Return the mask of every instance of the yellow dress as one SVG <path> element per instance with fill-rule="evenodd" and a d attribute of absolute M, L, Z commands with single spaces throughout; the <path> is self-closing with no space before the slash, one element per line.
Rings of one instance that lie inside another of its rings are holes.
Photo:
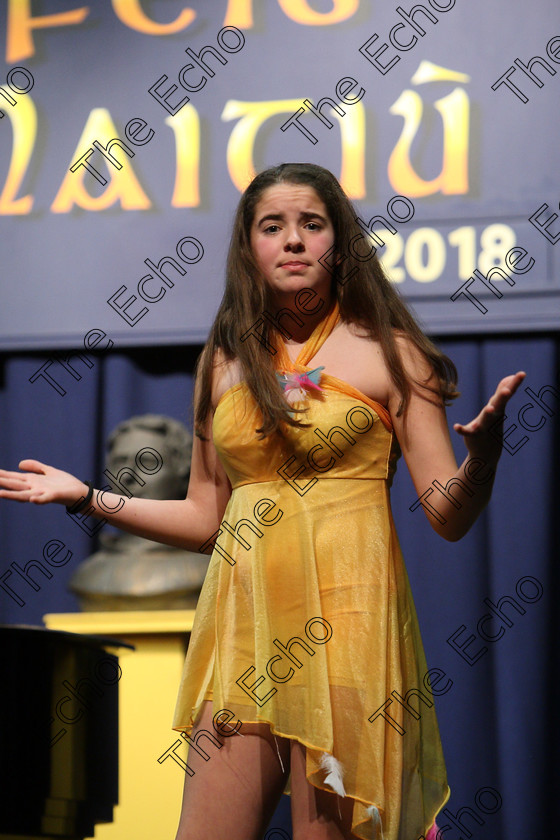
<path fill-rule="evenodd" d="M 260 411 L 244 382 L 231 387 L 220 399 L 213 420 L 213 440 L 233 489 L 218 533 L 196 612 L 172 728 L 190 733 L 204 699 L 213 699 L 213 713 L 226 708 L 242 722 L 268 722 L 274 734 L 297 740 L 306 747 L 306 776 L 314 786 L 354 798 L 352 833 L 367 840 L 416 840 L 427 834 L 449 793 L 433 698 L 425 680 L 426 664 L 416 613 L 390 507 L 389 489 L 400 451 L 387 410 L 345 382 L 324 372 L 319 383 L 322 391 L 310 390 L 296 406 L 309 406 L 304 419 L 313 425 L 304 431 L 289 427 L 289 442 L 274 434 L 259 442 L 254 431 L 262 423 Z M 314 367 L 309 364 L 335 325 L 340 313 L 336 302 L 328 315 L 315 329 L 293 365 L 281 341 L 276 344 L 278 370 L 303 372 Z M 325 755 L 337 759 L 326 768 Z"/>

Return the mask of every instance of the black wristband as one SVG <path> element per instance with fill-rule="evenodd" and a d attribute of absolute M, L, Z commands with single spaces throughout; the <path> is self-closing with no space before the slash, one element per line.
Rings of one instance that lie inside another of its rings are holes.
<path fill-rule="evenodd" d="M 70 506 L 66 506 L 66 511 L 70 514 L 75 514 L 81 511 L 86 508 L 89 504 L 92 498 L 94 489 L 92 482 L 88 481 L 83 482 L 88 486 L 89 490 L 87 496 L 81 502 L 79 501 Z"/>

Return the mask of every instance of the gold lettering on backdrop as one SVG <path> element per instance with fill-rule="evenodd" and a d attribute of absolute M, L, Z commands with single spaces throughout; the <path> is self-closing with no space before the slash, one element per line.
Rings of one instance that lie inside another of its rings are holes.
<path fill-rule="evenodd" d="M 333 8 L 330 12 L 318 12 L 311 8 L 306 0 L 278 0 L 280 6 L 286 15 L 296 22 L 305 25 L 331 25 L 346 20 L 355 14 L 359 6 L 359 0 L 332 0 Z"/>
<path fill-rule="evenodd" d="M 72 10 L 47 15 L 32 17 L 31 0 L 8 0 L 7 15 L 6 62 L 9 64 L 34 55 L 35 49 L 32 33 L 32 29 L 39 29 L 75 25 L 83 22 L 89 13 L 89 7 L 83 7 Z"/>
<path fill-rule="evenodd" d="M 174 190 L 171 202 L 172 207 L 197 207 L 200 203 L 199 179 L 200 163 L 200 121 L 197 111 L 191 104 L 187 104 L 174 116 L 170 116 L 165 119 L 166 125 L 170 126 L 174 133 L 176 152 L 176 170 Z"/>
<path fill-rule="evenodd" d="M 164 35 L 176 33 L 188 27 L 196 17 L 196 12 L 189 8 L 184 8 L 175 20 L 165 24 L 154 21 L 146 15 L 139 0 L 112 0 L 113 9 L 117 17 L 130 28 L 148 35 Z"/>
<path fill-rule="evenodd" d="M 239 28 L 248 29 L 253 27 L 253 0 L 228 0 L 228 3 L 224 20 L 224 26 L 235 26 Z"/>
<path fill-rule="evenodd" d="M 471 81 L 469 75 L 458 71 L 454 71 L 435 64 L 426 60 L 422 60 L 413 76 L 411 78 L 411 82 L 415 85 L 436 81 L 453 81 L 460 83 L 466 84 Z"/>
<path fill-rule="evenodd" d="M 297 23 L 314 26 L 331 25 L 350 18 L 359 9 L 359 0 L 332 0 L 333 8 L 328 12 L 318 12 L 310 7 L 308 0 L 278 0 L 279 5 L 285 15 Z M 253 27 L 253 0 L 229 0 L 224 21 L 224 26 L 235 26 L 248 29 Z"/>
<path fill-rule="evenodd" d="M 90 14 L 90 7 L 86 6 L 46 15 L 32 16 L 32 0 L 7 0 L 7 25 L 6 62 L 10 64 L 35 54 L 35 45 L 33 39 L 33 30 L 81 24 Z M 111 0 L 115 15 L 123 23 L 132 29 L 145 34 L 159 36 L 173 34 L 187 29 L 197 16 L 197 12 L 188 7 L 182 8 L 176 19 L 166 24 L 152 20 L 143 9 L 141 0 Z M 324 26 L 337 24 L 350 18 L 358 11 L 360 0 L 331 0 L 333 8 L 327 12 L 319 12 L 311 7 L 308 0 L 278 0 L 278 4 L 287 17 L 299 24 L 311 26 Z M 249 29 L 253 27 L 253 0 L 228 0 L 223 25 Z"/>
<path fill-rule="evenodd" d="M 301 105 L 300 99 L 254 102 L 244 102 L 236 100 L 227 100 L 221 116 L 222 121 L 239 120 L 232 130 L 227 147 L 227 160 L 228 170 L 232 181 L 239 191 L 242 193 L 256 174 L 253 162 L 253 151 L 257 132 L 266 120 L 273 116 L 285 113 L 291 113 Z"/>
<path fill-rule="evenodd" d="M 96 183 L 92 175 L 83 167 L 73 173 L 68 170 L 51 207 L 53 213 L 66 213 L 71 211 L 75 205 L 87 210 L 98 211 L 106 209 L 119 201 L 123 210 L 149 209 L 152 205 L 134 174 L 132 163 L 127 156 L 121 170 L 116 170 L 113 166 L 107 167 L 109 171 L 110 181 L 103 193 L 97 197 L 92 195 L 87 191 L 85 183 L 92 186 Z M 110 140 L 120 136 L 108 110 L 104 108 L 96 108 L 91 111 L 75 151 L 71 157 L 70 163 L 85 153 L 96 139 L 105 144 Z"/>
<path fill-rule="evenodd" d="M 256 102 L 244 102 L 237 100 L 228 100 L 221 115 L 222 121 L 239 120 L 232 130 L 227 147 L 227 163 L 230 176 L 237 189 L 242 192 L 256 174 L 253 162 L 253 152 L 258 131 L 267 119 L 285 113 L 293 114 L 301 105 L 301 99 Z M 350 198 L 356 199 L 365 197 L 365 113 L 362 103 L 358 102 L 343 117 L 333 114 L 341 126 L 342 161 L 340 181 L 343 188 Z"/>
<path fill-rule="evenodd" d="M 32 195 L 27 195 L 16 200 L 17 193 L 21 186 L 27 170 L 34 147 L 37 129 L 37 112 L 30 94 L 18 98 L 16 107 L 4 109 L 12 125 L 13 138 L 12 151 L 7 177 L 0 198 L 0 215 L 21 215 L 30 213 L 34 199 Z M 0 88 L 8 93 L 12 93 L 6 85 Z"/>
<path fill-rule="evenodd" d="M 419 94 L 411 90 L 404 90 L 389 110 L 391 114 L 397 114 L 403 117 L 404 123 L 401 134 L 388 161 L 388 177 L 393 188 L 399 193 L 412 197 L 420 197 L 440 192 L 444 194 L 464 194 L 468 192 L 468 157 L 469 147 L 470 99 L 463 89 L 456 87 L 450 94 L 436 101 L 433 106 L 441 114 L 443 126 L 443 146 L 442 167 L 439 175 L 429 181 L 420 177 L 413 167 L 410 157 L 410 151 L 422 120 L 424 104 Z M 414 85 L 435 81 L 457 81 L 465 83 L 471 80 L 469 76 L 423 61 L 411 80 Z"/>
<path fill-rule="evenodd" d="M 366 197 L 365 178 L 365 153 L 366 131 L 365 110 L 361 101 L 352 105 L 343 118 L 334 111 L 333 115 L 338 121 L 341 128 L 341 147 L 342 153 L 340 183 L 343 189 L 351 199 L 361 199 Z"/>

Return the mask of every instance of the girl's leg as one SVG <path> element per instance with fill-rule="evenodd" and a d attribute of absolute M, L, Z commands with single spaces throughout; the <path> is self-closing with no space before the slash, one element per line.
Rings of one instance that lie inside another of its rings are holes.
<path fill-rule="evenodd" d="M 211 757 L 207 760 L 190 746 L 187 765 L 195 772 L 192 777 L 186 772 L 181 816 L 175 840 L 261 840 L 285 787 L 290 768 L 289 739 L 273 736 L 268 725 L 243 723 L 238 733 L 225 737 L 216 732 L 212 724 L 212 703 L 206 700 L 190 737 L 193 741 L 200 730 L 205 730 L 224 746 L 219 749 L 205 736 L 196 745 Z M 280 764 L 279 751 L 284 771 Z"/>
<path fill-rule="evenodd" d="M 354 801 L 350 798 L 343 798 L 333 792 L 324 791 L 315 787 L 307 781 L 305 770 L 306 766 L 306 751 L 304 745 L 292 740 L 290 761 L 291 765 L 291 806 L 293 830 L 293 840 L 357 840 L 351 833 L 351 818 Z"/>

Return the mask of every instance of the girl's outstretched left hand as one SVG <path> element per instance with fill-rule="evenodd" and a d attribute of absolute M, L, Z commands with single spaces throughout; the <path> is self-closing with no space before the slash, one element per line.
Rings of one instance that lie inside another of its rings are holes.
<path fill-rule="evenodd" d="M 483 459 L 488 465 L 495 465 L 500 457 L 503 445 L 503 423 L 506 404 L 518 388 L 526 375 L 522 370 L 515 374 L 504 377 L 499 383 L 494 394 L 476 417 L 465 425 L 458 423 L 453 424 L 454 430 L 463 436 L 470 456 Z"/>

